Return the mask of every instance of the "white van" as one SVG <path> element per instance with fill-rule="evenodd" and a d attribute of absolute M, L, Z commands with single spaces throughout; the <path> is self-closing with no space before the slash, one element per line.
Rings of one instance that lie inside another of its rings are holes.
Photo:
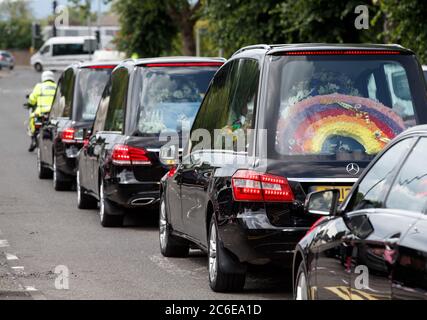
<path fill-rule="evenodd" d="M 97 38 L 88 36 L 81 36 L 79 37 L 54 37 L 47 40 L 37 53 L 34 54 L 31 58 L 31 64 L 35 69 L 36 71 L 40 72 L 44 70 L 49 70 L 62 71 L 71 64 L 78 62 L 83 62 L 91 60 L 91 56 L 89 51 L 93 52 L 97 49 L 95 44 Z"/>

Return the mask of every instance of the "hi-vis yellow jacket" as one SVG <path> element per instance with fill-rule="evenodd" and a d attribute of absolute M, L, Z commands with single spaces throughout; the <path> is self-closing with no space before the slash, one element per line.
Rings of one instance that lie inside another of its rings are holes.
<path fill-rule="evenodd" d="M 53 102 L 57 86 L 56 82 L 50 81 L 45 81 L 45 82 L 37 84 L 29 97 L 28 103 L 36 107 L 34 114 L 46 113 L 50 112 L 51 107 Z"/>

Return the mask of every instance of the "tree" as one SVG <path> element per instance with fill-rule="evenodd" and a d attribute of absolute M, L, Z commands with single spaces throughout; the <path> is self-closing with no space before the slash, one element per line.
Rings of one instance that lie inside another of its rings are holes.
<path fill-rule="evenodd" d="M 19 1 L 5 0 L 0 3 L 0 48 L 28 49 L 31 45 L 31 39 L 32 17 L 30 9 L 27 1 Z"/>
<path fill-rule="evenodd" d="M 166 10 L 165 0 L 150 1 L 132 0 L 122 0 L 114 2 L 113 9 L 119 14 L 121 29 L 117 40 L 117 44 L 119 49 L 126 52 L 130 55 L 137 52 L 141 57 L 158 56 L 165 52 L 170 50 L 172 45 L 172 40 L 177 31 Z"/>
<path fill-rule="evenodd" d="M 280 13 L 275 10 L 284 0 L 209 0 L 205 13 L 210 24 L 213 33 L 212 36 L 216 44 L 224 49 L 227 55 L 231 54 L 240 47 L 253 44 L 262 43 L 284 42 L 286 40 L 281 33 L 280 26 Z"/>
<path fill-rule="evenodd" d="M 136 52 L 141 56 L 149 56 L 158 55 L 172 50 L 174 40 L 178 35 L 181 39 L 183 53 L 189 55 L 195 55 L 196 47 L 195 49 L 194 27 L 199 17 L 199 10 L 202 4 L 201 1 L 179 0 L 121 0 L 114 2 L 113 7 L 115 11 L 119 14 L 122 29 L 118 39 L 118 45 L 120 49 L 130 53 Z"/>
<path fill-rule="evenodd" d="M 279 5 L 277 11 L 281 17 L 280 21 L 281 31 L 287 42 L 295 42 L 299 43 L 306 42 L 349 43 L 369 42 L 375 40 L 375 36 L 381 29 L 372 25 L 367 29 L 358 30 L 355 26 L 355 20 L 357 16 L 354 11 L 357 6 L 362 5 L 367 5 L 371 17 L 375 16 L 379 8 L 373 5 L 372 1 L 354 0 L 343 1 L 341 0 L 308 0 L 290 1 L 288 0 Z"/>
<path fill-rule="evenodd" d="M 425 0 L 380 0 L 375 2 L 377 2 L 380 9 L 380 15 L 384 18 L 384 22 L 380 19 L 378 25 L 383 27 L 383 31 L 380 35 L 380 38 L 385 39 L 389 42 L 398 43 L 413 50 L 418 56 L 423 63 L 427 63 L 427 22 L 426 18 L 427 14 L 427 4 Z"/>

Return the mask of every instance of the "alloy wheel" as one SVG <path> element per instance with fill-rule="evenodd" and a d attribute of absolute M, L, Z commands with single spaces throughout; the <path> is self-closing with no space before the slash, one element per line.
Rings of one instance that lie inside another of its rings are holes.
<path fill-rule="evenodd" d="M 308 300 L 307 291 L 307 282 L 306 277 L 304 272 L 301 272 L 298 278 L 297 286 L 296 299 L 297 300 Z"/>
<path fill-rule="evenodd" d="M 78 204 L 82 203 L 81 202 L 81 194 L 80 177 L 80 172 L 78 169 L 76 177 L 77 191 L 77 196 Z"/>
<path fill-rule="evenodd" d="M 159 230 L 160 244 L 162 249 L 165 249 L 167 245 L 167 223 L 166 216 L 165 201 L 162 199 L 160 207 L 160 213 Z"/>
<path fill-rule="evenodd" d="M 217 269 L 218 265 L 217 260 L 217 242 L 216 227 L 214 222 L 211 227 L 209 243 L 209 275 L 211 283 L 216 281 L 217 273 Z"/>
<path fill-rule="evenodd" d="M 57 184 L 57 169 L 56 160 L 56 156 L 54 156 L 53 165 L 53 183 L 55 187 Z"/>
<path fill-rule="evenodd" d="M 101 221 L 105 220 L 104 219 L 105 205 L 104 200 L 105 202 L 104 195 L 104 189 L 103 182 L 101 182 L 100 189 L 100 208 L 99 212 Z"/>

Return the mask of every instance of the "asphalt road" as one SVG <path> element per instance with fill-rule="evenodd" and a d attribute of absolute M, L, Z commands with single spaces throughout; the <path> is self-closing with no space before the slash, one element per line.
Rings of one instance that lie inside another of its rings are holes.
<path fill-rule="evenodd" d="M 142 210 L 136 215 L 128 217 L 124 229 L 105 229 L 100 226 L 97 211 L 82 211 L 77 209 L 75 192 L 54 192 L 51 181 L 39 181 L 36 174 L 36 155 L 28 153 L 29 139 L 24 122 L 29 114 L 22 106 L 25 96 L 41 76 L 29 69 L 18 68 L 13 72 L 0 72 L 0 248 L 0 299 L 191 299 L 287 299 L 291 298 L 290 275 L 285 271 L 274 267 L 250 268 L 244 293 L 237 294 L 218 294 L 211 291 L 208 285 L 207 257 L 199 251 L 192 251 L 191 256 L 184 259 L 170 259 L 162 257 L 159 251 L 158 230 L 155 213 Z M 55 283 L 65 285 L 54 271 L 59 266 L 65 266 L 69 271 L 69 290 L 57 290 Z"/>

